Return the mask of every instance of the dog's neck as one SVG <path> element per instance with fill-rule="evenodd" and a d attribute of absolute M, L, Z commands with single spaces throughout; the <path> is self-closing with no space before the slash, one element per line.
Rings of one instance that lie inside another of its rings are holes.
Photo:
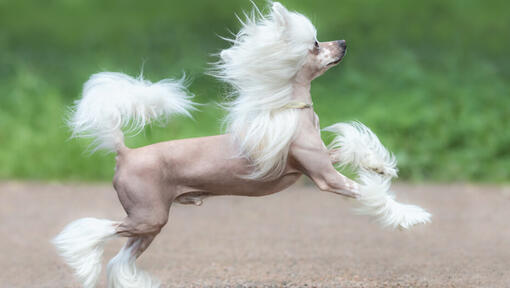
<path fill-rule="evenodd" d="M 293 101 L 300 102 L 308 104 L 313 104 L 310 91 L 311 87 L 311 83 L 309 82 L 307 83 L 294 83 L 293 86 L 293 92 L 292 97 Z"/>

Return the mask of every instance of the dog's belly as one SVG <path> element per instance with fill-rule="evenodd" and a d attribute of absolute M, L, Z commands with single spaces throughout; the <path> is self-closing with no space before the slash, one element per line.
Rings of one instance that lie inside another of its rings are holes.
<path fill-rule="evenodd" d="M 221 182 L 197 183 L 202 185 L 184 186 L 180 186 L 179 193 L 175 201 L 182 204 L 186 204 L 201 205 L 204 199 L 208 197 L 226 195 L 243 196 L 256 197 L 274 194 L 287 188 L 293 184 L 300 178 L 301 174 L 299 173 L 292 173 L 283 176 L 275 180 L 265 182 L 259 181 L 247 181 L 247 180 L 228 183 Z"/>
<path fill-rule="evenodd" d="M 266 181 L 249 180 L 235 177 L 230 179 L 217 179 L 217 181 L 205 181 L 198 179 L 192 184 L 184 185 L 180 185 L 179 195 L 182 195 L 190 193 L 194 195 L 210 196 L 221 195 L 251 196 L 252 197 L 269 195 L 284 190 L 296 182 L 300 178 L 301 174 L 299 173 L 288 173 L 274 180 Z"/>

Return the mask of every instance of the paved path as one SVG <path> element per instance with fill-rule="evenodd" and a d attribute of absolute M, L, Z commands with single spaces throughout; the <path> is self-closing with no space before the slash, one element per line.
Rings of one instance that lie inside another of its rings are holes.
<path fill-rule="evenodd" d="M 398 185 L 395 189 L 400 199 L 421 205 L 433 213 L 433 223 L 407 232 L 383 230 L 366 218 L 350 213 L 348 202 L 335 195 L 319 192 L 313 188 L 300 186 L 272 196 L 258 198 L 223 197 L 207 199 L 202 207 L 175 205 L 172 209 L 169 223 L 144 255 L 140 258 L 139 266 L 149 271 L 164 282 L 163 287 L 510 287 L 510 187 L 485 187 L 465 185 L 441 186 L 420 186 Z M 86 216 L 121 219 L 123 212 L 110 185 L 17 183 L 7 182 L 0 185 L 0 287 L 79 287 L 72 277 L 71 272 L 57 257 L 49 242 L 69 221 Z M 124 241 L 117 239 L 106 245 L 105 257 L 112 258 Z M 106 287 L 103 274 L 99 287 Z"/>

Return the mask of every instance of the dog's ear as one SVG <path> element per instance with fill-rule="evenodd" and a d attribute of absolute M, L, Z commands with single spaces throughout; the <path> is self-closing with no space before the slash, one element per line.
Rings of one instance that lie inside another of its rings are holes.
<path fill-rule="evenodd" d="M 288 16 L 288 11 L 282 4 L 278 2 L 274 2 L 272 6 L 272 17 L 277 24 L 282 27 L 286 27 L 287 26 Z"/>

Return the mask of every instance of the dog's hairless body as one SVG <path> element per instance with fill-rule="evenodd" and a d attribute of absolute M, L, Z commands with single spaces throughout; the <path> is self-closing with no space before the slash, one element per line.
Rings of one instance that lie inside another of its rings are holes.
<path fill-rule="evenodd" d="M 278 192 L 292 185 L 305 173 L 322 190 L 350 197 L 357 197 L 357 183 L 340 174 L 334 167 L 328 151 L 320 136 L 319 119 L 310 106 L 306 108 L 289 108 L 299 110 L 299 129 L 290 145 L 289 156 L 284 172 L 278 178 L 266 181 L 248 179 L 242 176 L 249 173 L 252 167 L 248 159 L 237 157 L 237 146 L 229 134 L 163 142 L 136 149 L 129 149 L 122 145 L 117 150 L 117 164 L 114 182 L 120 200 L 128 215 L 118 228 L 119 234 L 130 237 L 141 235 L 156 235 L 167 222 L 170 205 L 175 201 L 179 203 L 200 205 L 204 197 L 221 195 L 262 196 Z M 305 65 L 295 78 L 293 98 L 296 102 L 311 104 L 310 85 L 313 80 L 334 64 L 324 66 L 315 65 L 317 56 L 311 53 L 309 63 Z M 345 54 L 345 41 L 335 41 L 320 44 L 334 54 L 336 64 Z"/>

